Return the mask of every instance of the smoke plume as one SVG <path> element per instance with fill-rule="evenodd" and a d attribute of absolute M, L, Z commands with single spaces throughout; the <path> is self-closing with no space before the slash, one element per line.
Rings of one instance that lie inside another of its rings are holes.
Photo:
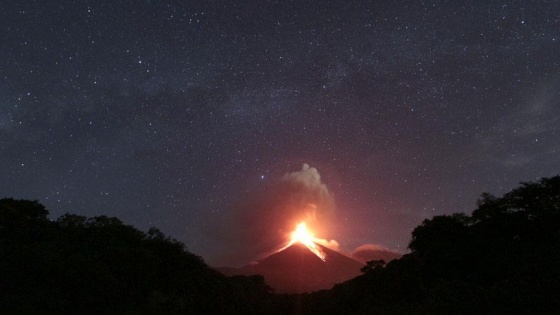
<path fill-rule="evenodd" d="M 289 235 L 300 221 L 305 221 L 309 229 L 314 232 L 316 237 L 320 238 L 325 236 L 333 220 L 335 209 L 335 203 L 332 195 L 325 184 L 321 182 L 321 177 L 317 169 L 305 163 L 301 170 L 286 174 L 278 180 L 267 186 L 263 187 L 260 192 L 246 198 L 236 206 L 228 223 L 229 230 L 227 234 L 235 245 L 229 249 L 232 253 L 245 256 L 245 260 L 258 259 L 268 255 L 286 245 L 289 240 Z M 336 241 L 323 240 L 323 244 L 332 247 L 337 247 Z M 228 259 L 232 261 L 240 261 L 233 256 Z"/>

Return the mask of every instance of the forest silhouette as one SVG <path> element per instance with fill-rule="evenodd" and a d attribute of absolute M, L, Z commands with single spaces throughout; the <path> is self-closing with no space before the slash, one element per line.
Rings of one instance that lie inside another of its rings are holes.
<path fill-rule="evenodd" d="M 68 213 L 53 221 L 48 219 L 48 210 L 39 202 L 6 198 L 0 200 L 0 314 L 341 314 L 529 314 L 559 314 L 560 304 L 560 175 L 535 182 L 522 183 L 519 187 L 500 197 L 483 193 L 471 215 L 461 213 L 432 217 L 413 230 L 408 253 L 393 261 L 370 261 L 362 269 L 362 275 L 326 290 L 303 294 L 275 294 L 260 275 L 227 277 L 211 268 L 199 257 L 187 251 L 183 244 L 166 236 L 154 227 L 146 233 L 124 224 L 119 219 L 102 216 L 89 218 Z"/>

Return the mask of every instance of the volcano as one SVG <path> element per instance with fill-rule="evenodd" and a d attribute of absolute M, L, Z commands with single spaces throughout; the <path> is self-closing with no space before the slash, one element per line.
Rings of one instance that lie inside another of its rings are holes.
<path fill-rule="evenodd" d="M 361 274 L 360 268 L 365 265 L 353 259 L 321 245 L 315 243 L 325 254 L 324 261 L 315 254 L 306 246 L 298 242 L 282 250 L 256 262 L 234 270 L 220 270 L 229 275 L 252 275 L 259 274 L 264 276 L 266 283 L 270 286 L 278 293 L 299 293 L 310 292 L 325 289 L 330 289 L 334 284 L 343 282 Z"/>

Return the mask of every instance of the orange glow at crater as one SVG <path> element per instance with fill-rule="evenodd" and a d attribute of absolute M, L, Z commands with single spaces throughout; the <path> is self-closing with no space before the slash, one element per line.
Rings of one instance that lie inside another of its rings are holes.
<path fill-rule="evenodd" d="M 283 248 L 283 249 L 288 247 L 298 242 L 304 245 L 318 257 L 325 262 L 325 255 L 319 246 L 317 246 L 317 242 L 321 240 L 316 238 L 315 238 L 313 233 L 308 230 L 305 222 L 300 222 L 297 226 L 295 230 L 291 234 L 291 239 L 288 245 Z"/>

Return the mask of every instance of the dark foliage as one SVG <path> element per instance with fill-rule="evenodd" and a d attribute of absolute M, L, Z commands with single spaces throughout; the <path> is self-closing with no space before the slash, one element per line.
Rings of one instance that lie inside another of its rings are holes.
<path fill-rule="evenodd" d="M 102 216 L 91 218 L 67 214 L 53 222 L 47 220 L 48 211 L 36 201 L 0 199 L 0 308 L 3 314 L 70 313 L 138 314 L 425 314 L 557 314 L 560 305 L 560 176 L 543 179 L 536 183 L 525 183 L 500 198 L 484 193 L 472 215 L 458 214 L 435 217 L 425 221 L 413 231 L 409 254 L 385 264 L 383 260 L 367 262 L 362 275 L 332 288 L 309 294 L 280 295 L 271 293 L 262 276 L 238 276 L 227 278 L 207 266 L 202 259 L 186 251 L 182 244 L 167 237 L 154 227 L 147 234 L 125 225 L 117 219 Z"/>
<path fill-rule="evenodd" d="M 271 294 L 261 277 L 245 277 L 227 278 L 207 266 L 202 259 L 186 251 L 182 243 L 166 237 L 159 230 L 152 228 L 147 234 L 126 225 L 117 219 L 103 216 L 90 218 L 68 214 L 51 223 L 47 218 L 48 213 L 42 205 L 35 201 L 0 199 L 0 309 L 2 314 L 41 314 L 45 313 L 68 314 L 233 314 L 266 314 Z"/>
<path fill-rule="evenodd" d="M 304 295 L 295 295 L 282 297 L 287 312 L 309 314 L 550 314 L 558 314 L 560 306 L 560 177 L 545 178 L 536 183 L 524 183 L 518 188 L 500 198 L 484 193 L 476 209 L 471 216 L 460 214 L 437 216 L 424 222 L 413 231 L 410 246 L 412 252 L 385 265 L 379 261 L 371 261 L 363 269 L 363 275 L 339 285 L 330 290 Z"/>

